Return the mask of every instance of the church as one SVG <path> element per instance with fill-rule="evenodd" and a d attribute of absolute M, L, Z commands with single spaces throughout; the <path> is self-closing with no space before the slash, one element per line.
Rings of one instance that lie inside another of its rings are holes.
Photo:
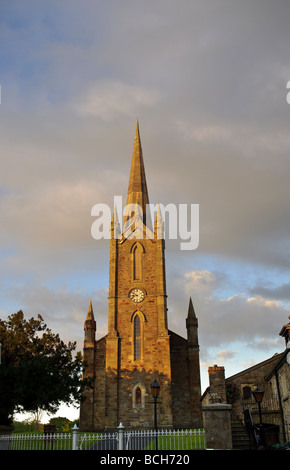
<path fill-rule="evenodd" d="M 187 334 L 186 339 L 168 329 L 165 260 L 165 240 L 159 233 L 163 223 L 161 214 L 158 210 L 152 231 L 146 223 L 146 207 L 149 201 L 139 126 L 137 120 L 129 181 L 126 207 L 140 207 L 143 217 L 137 211 L 126 214 L 123 221 L 118 221 L 115 210 L 112 218 L 111 225 L 108 302 L 108 334 L 96 341 L 96 322 L 91 301 L 84 324 L 84 359 L 86 363 L 85 377 L 94 377 L 94 387 L 86 390 L 80 409 L 80 431 L 100 431 L 114 429 L 121 423 L 127 428 L 151 428 L 154 424 L 154 407 L 151 392 L 151 385 L 155 379 L 160 387 L 157 408 L 157 417 L 158 427 L 169 428 L 197 428 L 203 426 L 202 416 L 198 332 L 198 323 L 191 299 L 185 318 Z"/>

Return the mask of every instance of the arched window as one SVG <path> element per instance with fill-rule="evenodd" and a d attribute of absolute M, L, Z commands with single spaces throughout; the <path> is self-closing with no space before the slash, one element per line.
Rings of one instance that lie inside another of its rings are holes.
<path fill-rule="evenodd" d="M 135 361 L 141 358 L 141 329 L 140 318 L 137 314 L 134 319 L 134 359 Z"/>
<path fill-rule="evenodd" d="M 133 409 L 137 410 L 141 410 L 145 408 L 145 398 L 147 395 L 145 384 L 139 381 L 135 383 L 131 389 L 130 394 L 132 397 L 132 405 Z"/>
<path fill-rule="evenodd" d="M 141 405 L 142 401 L 142 393 L 140 387 L 137 387 L 135 391 L 135 404 L 137 405 Z"/>
<path fill-rule="evenodd" d="M 246 399 L 250 399 L 252 394 L 251 391 L 251 387 L 249 386 L 244 386 L 242 390 L 243 392 L 243 398 Z"/>
<path fill-rule="evenodd" d="M 133 248 L 132 255 L 133 253 L 133 280 L 142 280 L 142 259 L 143 251 L 144 251 L 142 246 L 140 243 L 136 243 Z"/>

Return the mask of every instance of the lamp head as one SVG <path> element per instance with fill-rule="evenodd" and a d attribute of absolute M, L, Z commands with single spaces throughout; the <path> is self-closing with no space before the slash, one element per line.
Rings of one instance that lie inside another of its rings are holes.
<path fill-rule="evenodd" d="M 153 383 L 151 385 L 151 389 L 152 397 L 154 398 L 158 398 L 160 389 L 160 385 L 158 383 L 156 379 L 154 379 Z"/>
<path fill-rule="evenodd" d="M 252 392 L 257 403 L 261 403 L 263 399 L 264 391 L 260 390 L 261 389 L 255 388 L 257 389 Z"/>

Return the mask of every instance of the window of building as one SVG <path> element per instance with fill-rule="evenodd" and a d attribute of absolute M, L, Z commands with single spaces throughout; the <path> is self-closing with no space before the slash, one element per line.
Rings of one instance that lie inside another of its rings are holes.
<path fill-rule="evenodd" d="M 135 361 L 141 358 L 141 329 L 140 318 L 137 314 L 134 319 L 134 359 Z"/>
<path fill-rule="evenodd" d="M 134 246 L 132 254 L 133 254 L 133 280 L 142 280 L 142 259 L 143 251 L 144 251 L 142 246 L 140 243 L 136 243 Z"/>
<path fill-rule="evenodd" d="M 250 399 L 251 397 L 251 387 L 249 386 L 245 386 L 242 388 L 243 394 L 243 398 L 246 399 Z"/>
<path fill-rule="evenodd" d="M 130 395 L 132 395 L 132 408 L 139 411 L 145 408 L 145 398 L 147 394 L 145 384 L 139 381 L 133 385 L 133 386 L 130 392 Z"/>
<path fill-rule="evenodd" d="M 140 387 L 137 387 L 135 393 L 135 404 L 137 405 L 141 405 L 142 401 L 142 393 Z"/>

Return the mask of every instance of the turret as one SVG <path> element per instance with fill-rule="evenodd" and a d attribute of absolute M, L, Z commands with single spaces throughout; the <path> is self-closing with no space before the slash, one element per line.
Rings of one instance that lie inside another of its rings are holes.
<path fill-rule="evenodd" d="M 186 321 L 187 334 L 188 338 L 188 343 L 189 347 L 199 346 L 198 345 L 198 321 L 195 314 L 194 308 L 192 303 L 192 299 L 190 298 L 188 311 L 188 315 Z"/>
<path fill-rule="evenodd" d="M 160 207 L 160 206 L 158 203 L 156 214 L 154 225 L 154 233 L 155 239 L 164 239 L 164 223 L 161 212 Z"/>
<path fill-rule="evenodd" d="M 94 318 L 94 315 L 91 300 L 90 302 L 86 319 L 84 325 L 85 336 L 84 339 L 84 348 L 95 348 L 95 344 L 96 322 Z"/>
<path fill-rule="evenodd" d="M 188 341 L 188 351 L 189 373 L 190 392 L 192 409 L 192 422 L 194 427 L 202 427 L 203 424 L 202 411 L 200 404 L 201 390 L 199 353 L 198 334 L 198 322 L 195 313 L 191 298 L 190 298 L 188 311 L 188 315 L 186 320 L 186 324 Z"/>
<path fill-rule="evenodd" d="M 115 240 L 119 238 L 120 234 L 120 226 L 117 213 L 116 207 L 114 207 L 114 210 L 113 215 L 111 221 L 111 239 Z"/>

